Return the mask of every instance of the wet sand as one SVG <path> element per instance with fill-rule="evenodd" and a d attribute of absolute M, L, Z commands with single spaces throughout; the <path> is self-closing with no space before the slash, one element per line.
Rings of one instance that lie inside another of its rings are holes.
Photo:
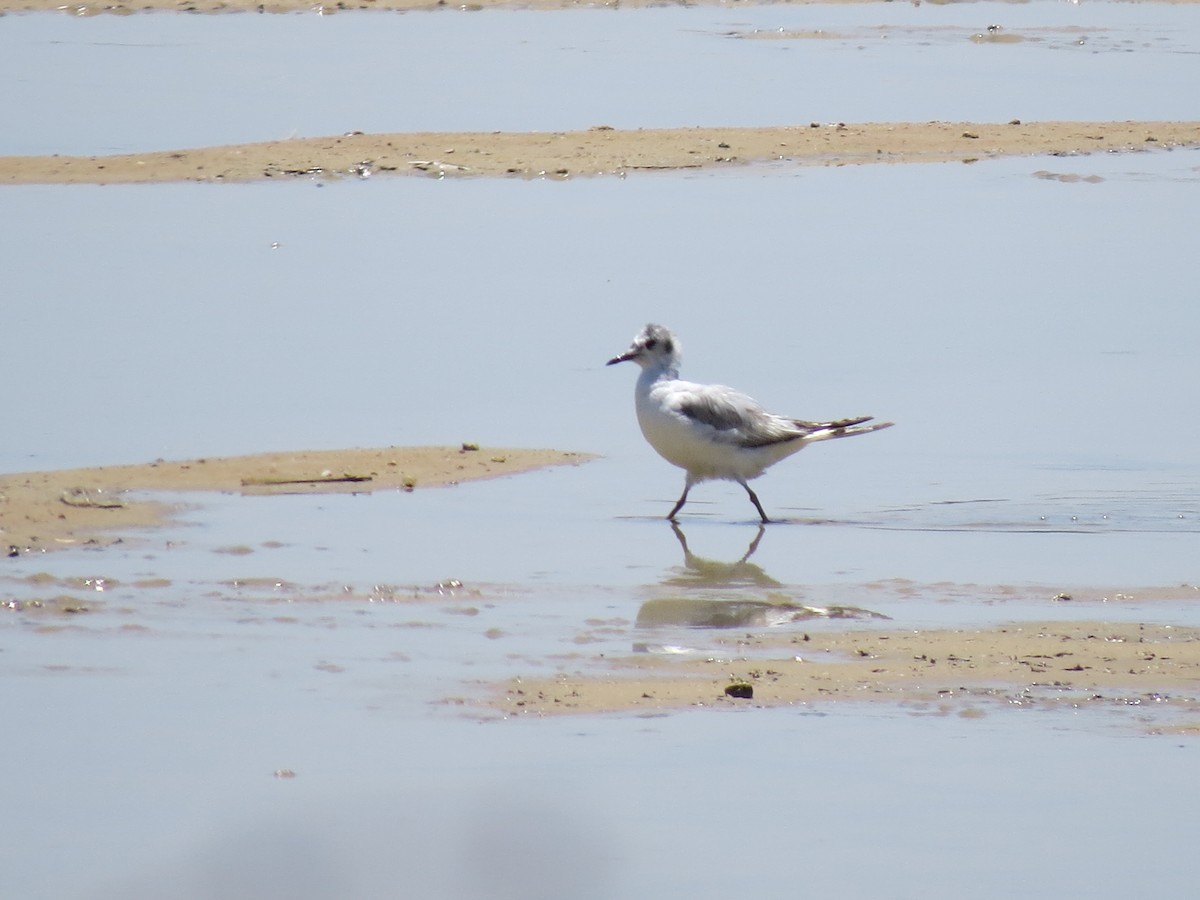
<path fill-rule="evenodd" d="M 550 466 L 578 464 L 589 459 L 588 455 L 548 450 L 481 448 L 467 443 L 460 448 L 422 447 L 283 452 L 246 456 L 55 471 L 0 475 L 0 542 L 9 556 L 84 545 L 99 546 L 119 539 L 120 534 L 161 524 L 170 515 L 171 507 L 158 501 L 129 498 L 128 492 L 177 492 L 192 491 L 258 493 L 368 492 L 380 490 L 409 490 L 516 474 Z"/>
<path fill-rule="evenodd" d="M 377 174 L 413 174 L 435 176 L 577 177 L 623 174 L 627 172 L 722 167 L 774 162 L 804 165 L 970 161 L 1014 155 L 1070 155 L 1200 146 L 1200 122 L 1012 122 L 1002 124 L 961 122 L 889 123 L 819 123 L 757 128 L 688 128 L 620 130 L 600 125 L 585 131 L 550 133 L 458 133 L 360 134 L 110 156 L 0 156 L 0 184 L 123 184 L 191 181 L 242 182 L 279 178 L 362 177 Z"/>
<path fill-rule="evenodd" d="M 1155 706 L 1193 715 L 1200 711 L 1200 629 L 1161 625 L 1096 622 L 1028 622 L 986 629 L 851 630 L 828 633 L 738 633 L 725 640 L 730 655 L 699 659 L 647 654 L 606 661 L 607 673 L 561 674 L 553 677 L 513 679 L 498 690 L 493 705 L 509 714 L 545 715 L 631 711 L 645 712 L 706 707 L 801 705 L 873 701 L 910 703 L 923 708 L 970 715 L 992 706 L 1079 705 Z M 1139 602 L 1200 596 L 1198 589 L 1191 587 L 1138 591 Z"/>

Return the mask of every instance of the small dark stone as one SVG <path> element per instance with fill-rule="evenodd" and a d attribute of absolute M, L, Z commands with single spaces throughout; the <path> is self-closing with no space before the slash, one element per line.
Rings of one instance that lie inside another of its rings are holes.
<path fill-rule="evenodd" d="M 745 699 L 751 699 L 753 696 L 753 687 L 750 683 L 744 682 L 736 682 L 729 685 L 725 688 L 725 694 L 731 697 Z"/>

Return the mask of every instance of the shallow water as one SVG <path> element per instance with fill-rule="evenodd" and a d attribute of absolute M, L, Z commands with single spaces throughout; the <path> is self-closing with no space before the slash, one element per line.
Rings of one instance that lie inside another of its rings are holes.
<path fill-rule="evenodd" d="M 1194 83 L 1200 46 L 1200 10 L 1191 4 L 1003 3 L 714 7 L 626 10 L 514 11 L 320 15 L 114 16 L 17 15 L 0 19 L 0 78 L 6 86 L 8 126 L 0 130 L 0 154 L 134 152 L 362 131 L 565 130 L 593 127 L 720 126 L 867 121 L 1149 120 L 1198 118 L 1197 97 L 1181 86 Z M 977 34 L 1014 42 L 978 43 Z"/>
<path fill-rule="evenodd" d="M 25 425 L 0 448 L 0 467 L 11 471 L 301 448 L 429 443 L 550 446 L 602 454 L 605 461 L 515 485 L 471 486 L 472 498 L 505 493 L 544 508 L 588 523 L 609 516 L 660 517 L 678 493 L 681 479 L 645 447 L 631 415 L 632 370 L 602 365 L 648 319 L 665 321 L 683 337 L 686 377 L 734 384 L 776 409 L 811 419 L 869 412 L 901 424 L 878 435 L 815 447 L 773 470 L 759 485 L 766 508 L 781 518 L 849 524 L 860 539 L 885 544 L 898 531 L 1000 532 L 999 543 L 1036 543 L 1041 532 L 1096 533 L 1098 545 L 1123 535 L 1160 535 L 1165 548 L 1196 533 L 1199 420 L 1187 414 L 1198 373 L 1192 338 L 1200 325 L 1188 271 L 1200 153 L 1172 152 L 895 167 L 759 169 L 565 182 L 387 180 L 220 186 L 7 188 L 0 237 L 11 250 L 8 365 L 23 378 L 10 389 L 10 410 Z M 687 507 L 694 520 L 749 521 L 753 512 L 736 486 L 705 485 Z M 373 522 L 370 510 L 423 501 L 405 497 L 357 501 L 353 514 Z M 938 572 L 891 570 L 908 549 L 865 577 L 943 578 Z M 1130 577 L 1145 580 L 1139 552 L 1128 559 Z M 1166 584 L 1192 565 L 1182 553 Z M 1063 183 L 1045 172 L 1101 179 Z M 386 537 L 390 510 L 370 530 Z M 542 483 L 564 493 L 536 498 Z"/>
<path fill-rule="evenodd" d="M 426 897 L 655 896 L 678 889 L 703 897 L 726 896 L 733 886 L 764 892 L 801 880 L 815 891 L 845 892 L 849 871 L 856 890 L 881 892 L 901 869 L 921 890 L 891 889 L 889 896 L 918 896 L 930 883 L 960 891 L 1000 854 L 1021 856 L 1022 865 L 998 869 L 972 896 L 1005 897 L 1026 886 L 1116 898 L 1147 885 L 1172 894 L 1187 876 L 1175 866 L 1132 871 L 1120 853 L 1149 843 L 1167 857 L 1183 853 L 1197 822 L 1193 740 L 1138 734 L 1172 719 L 1168 710 L 1132 706 L 1125 712 L 918 706 L 879 709 L 839 707 L 529 721 L 498 720 L 454 700 L 476 696 L 474 681 L 572 667 L 600 654 L 628 653 L 630 592 L 416 586 L 365 596 L 256 584 L 134 584 L 107 584 L 89 613 L 6 615 L 2 648 L 6 686 L 0 706 L 15 742 L 4 785 L 6 811 L 21 828 L 0 850 L 5 892 L 24 897 L 258 897 L 267 885 L 296 897 L 394 896 L 397 884 Z M 954 599 L 943 589 L 944 623 L 980 597 Z M 1135 613 L 1153 620 L 1162 610 L 1153 604 Z M 50 864 L 69 851 L 71 868 Z M 1087 862 L 1066 871 L 1063 858 Z M 70 587 L 44 583 L 44 594 Z"/>
<path fill-rule="evenodd" d="M 430 443 L 551 446 L 603 454 L 589 465 L 452 488 L 360 496 L 183 496 L 182 523 L 105 549 L 6 560 L 0 570 L 0 710 L 10 755 L 0 785 L 11 834 L 0 845 L 0 895 L 27 898 L 346 896 L 584 897 L 809 893 L 972 897 L 1184 895 L 1187 867 L 1129 863 L 1185 858 L 1197 829 L 1196 740 L 1144 733 L 1177 719 L 1170 702 L 1111 709 L 837 707 L 512 721 L 476 706 L 494 680 L 598 668 L 606 657 L 666 647 L 712 654 L 716 632 L 682 625 L 638 626 L 638 612 L 661 598 L 854 606 L 889 616 L 853 627 L 936 628 L 1067 617 L 1196 625 L 1197 539 L 1200 523 L 1193 252 L 1200 152 L 837 169 L 779 167 L 561 182 L 398 179 L 229 186 L 4 188 L 6 422 L 0 472 L 297 448 Z M 528 22 L 531 60 L 582 20 L 598 42 L 634 19 L 592 15 L 381 17 L 378 41 L 354 17 L 0 19 L 0 43 L 21 36 L 19 100 L 46 113 L 15 139 L 55 151 L 277 137 L 276 129 L 488 127 L 476 114 L 491 104 L 502 127 L 570 127 L 622 108 L 639 124 L 627 83 L 570 122 L 548 98 L 480 80 L 466 106 L 362 76 L 352 93 L 318 75 L 351 47 L 332 43 L 309 88 L 278 75 L 274 84 L 313 103 L 232 105 L 225 125 L 209 115 L 256 49 L 265 69 L 283 53 L 259 29 L 301 40 L 353 33 L 364 66 L 407 29 L 510 27 Z M 986 118 L 1041 78 L 1038 102 L 1068 118 L 1194 117 L 1177 71 L 1194 29 L 1089 56 L 1093 80 L 1045 81 L 1080 66 L 1079 49 L 1051 40 L 978 47 L 963 33 L 888 34 L 886 50 L 830 40 L 748 41 L 723 31 L 831 23 L 866 28 L 879 21 L 1060 23 L 1082 13 L 1115 24 L 1117 44 L 1150 22 L 1191 20 L 1152 6 L 970 4 L 956 7 L 649 11 L 637 21 L 680 77 L 646 79 L 637 42 L 564 55 L 624 61 L 655 114 L 688 83 L 706 88 L 703 122 L 780 99 L 765 62 L 807 54 L 853 88 L 882 73 L 888 53 L 940 105 L 928 118 Z M 739 487 L 703 485 L 692 494 L 679 537 L 663 520 L 682 479 L 643 444 L 632 415 L 632 371 L 602 366 L 647 319 L 662 319 L 683 335 L 686 376 L 735 384 L 777 409 L 810 418 L 871 412 L 899 423 L 880 435 L 811 448 L 755 485 L 768 510 L 786 520 L 761 532 Z M 219 35 L 241 42 L 184 105 L 136 122 L 115 98 L 132 85 L 163 91 L 214 54 Z M 925 94 L 841 93 L 835 78 L 803 119 L 902 118 Z M 122 60 L 86 89 L 29 56 L 65 33 L 82 42 L 67 57 Z M 968 94 L 940 68 L 961 57 L 1004 61 L 1007 89 Z M 757 62 L 698 81 L 695 43 Z M 163 53 L 157 43 L 184 32 L 198 43 Z M 148 80 L 143 56 L 168 57 Z"/>
<path fill-rule="evenodd" d="M 1197 825 L 1193 739 L 1140 735 L 1179 719 L 1170 702 L 1097 710 L 974 708 L 823 708 L 515 723 L 475 706 L 494 680 L 589 669 L 634 651 L 714 654 L 712 630 L 635 624 L 644 604 L 666 597 L 853 606 L 890 617 L 854 626 L 930 628 L 1069 618 L 1195 624 L 1196 580 L 1197 421 L 1180 413 L 1196 383 L 1189 259 L 1200 153 L 1171 153 L 848 169 L 770 169 L 564 182 L 390 180 L 272 185 L 7 189 L 3 241 L 12 249 L 9 366 L 28 380 L 10 389 L 10 414 L 25 427 L 6 437 L 3 466 L 12 470 L 297 447 L 462 441 L 567 447 L 605 455 L 589 465 L 449 488 L 362 496 L 184 496 L 183 524 L 103 550 L 6 560 L 0 615 L 1 714 L 19 747 L 3 781 L 6 811 L 21 828 L 0 850 L 5 895 L 46 897 L 259 896 L 265 883 L 299 896 L 390 896 L 399 882 L 423 896 L 725 896 L 732 886 L 769 893 L 801 882 L 817 891 L 905 895 L 969 890 L 974 896 L 1183 889 L 1175 869 L 1128 867 L 1130 846 L 1177 857 Z M 804 417 L 873 411 L 900 424 L 878 436 L 812 448 L 759 482 L 764 503 L 787 521 L 760 531 L 739 488 L 698 487 L 682 525 L 691 555 L 663 520 L 680 478 L 643 445 L 631 413 L 632 372 L 602 366 L 647 317 L 670 322 L 691 349 L 685 373 L 729 381 Z M 922 887 L 896 890 L 897 870 Z"/>
<path fill-rule="evenodd" d="M 426 720 L 417 732 L 408 718 L 303 697 L 303 708 L 321 708 L 320 727 L 296 730 L 288 690 L 207 693 L 222 703 L 192 704 L 186 721 L 124 686 L 101 710 L 60 681 L 43 695 L 91 736 L 87 754 L 33 733 L 24 750 L 56 770 L 55 791 L 25 779 L 8 792 L 6 808 L 19 821 L 59 820 L 56 828 L 23 833 L 72 856 L 71 872 L 90 871 L 91 889 L 82 893 L 65 868 L 48 867 L 35 883 L 17 882 L 23 897 L 260 897 L 265 886 L 298 898 L 396 896 L 397 885 L 422 897 L 651 897 L 681 891 L 700 897 L 725 897 L 732 889 L 766 892 L 801 883 L 814 893 L 924 895 L 929 885 L 992 899 L 1030 890 L 1119 898 L 1144 888 L 1177 894 L 1184 884 L 1178 866 L 1129 866 L 1130 847 L 1151 847 L 1166 859 L 1184 855 L 1196 825 L 1193 745 L 1056 726 L 1055 717 L 1008 720 L 868 713 L 815 715 L 786 711 L 615 720 L 490 723 Z M 137 726 L 139 741 L 121 740 L 109 725 L 114 718 Z M 102 836 L 78 831 L 83 817 L 106 822 Z M 223 734 L 220 744 L 194 740 L 197 732 Z M 269 777 L 282 764 L 296 773 L 294 779 Z M 154 727 L 144 727 L 147 709 L 162 713 Z M 995 866 L 996 858 L 1020 858 L 1020 865 Z M 98 778 L 105 770 L 137 777 Z"/>

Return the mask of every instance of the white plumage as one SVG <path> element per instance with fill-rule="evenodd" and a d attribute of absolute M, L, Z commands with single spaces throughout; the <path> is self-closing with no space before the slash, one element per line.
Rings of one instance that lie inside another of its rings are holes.
<path fill-rule="evenodd" d="M 723 385 L 702 385 L 678 379 L 681 354 L 679 342 L 666 327 L 649 323 L 636 337 L 627 351 L 609 360 L 608 365 L 634 360 L 642 369 L 635 390 L 637 417 L 644 437 L 663 458 L 686 471 L 685 490 L 666 518 L 674 520 L 695 483 L 712 479 L 733 480 L 744 487 L 764 523 L 769 521 L 754 491 L 746 484 L 771 466 L 814 442 L 868 433 L 892 426 L 891 422 L 864 425 L 873 418 L 869 416 L 826 422 L 811 422 L 768 413 L 751 397 Z"/>

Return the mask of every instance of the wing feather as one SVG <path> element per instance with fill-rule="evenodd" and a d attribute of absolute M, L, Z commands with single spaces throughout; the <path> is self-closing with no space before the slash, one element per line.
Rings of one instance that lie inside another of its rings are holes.
<path fill-rule="evenodd" d="M 756 401 L 744 394 L 720 385 L 697 386 L 689 385 L 691 389 L 673 394 L 672 405 L 679 414 L 694 422 L 713 428 L 717 438 L 741 447 L 758 447 L 802 438 L 809 431 L 801 423 L 767 413 Z"/>

